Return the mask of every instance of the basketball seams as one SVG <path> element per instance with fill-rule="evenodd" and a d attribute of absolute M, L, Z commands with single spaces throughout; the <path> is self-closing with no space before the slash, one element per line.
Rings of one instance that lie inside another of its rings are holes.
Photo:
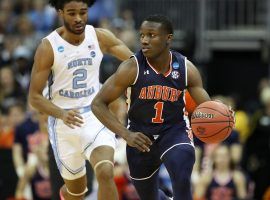
<path fill-rule="evenodd" d="M 197 138 L 206 143 L 217 143 L 222 141 L 226 139 L 230 134 L 233 129 L 234 121 L 231 116 L 229 108 L 224 104 L 212 101 L 208 101 L 201 104 L 196 108 L 192 115 L 191 121 L 191 125 L 193 132 Z"/>
<path fill-rule="evenodd" d="M 198 138 L 208 138 L 212 137 L 216 135 L 227 128 L 228 129 L 227 132 L 226 136 L 228 133 L 229 129 L 233 129 L 232 128 L 231 126 L 227 126 L 217 132 L 211 135 L 205 136 L 201 136 Z"/>
<path fill-rule="evenodd" d="M 230 125 L 230 122 L 234 122 L 230 120 L 226 120 L 224 121 L 200 121 L 192 122 L 192 124 L 197 124 L 201 123 L 199 124 L 210 123 L 208 124 L 215 123 L 224 123 L 229 122 Z"/>
<path fill-rule="evenodd" d="M 200 108 L 196 109 L 196 111 L 200 111 L 199 110 L 204 108 L 215 111 L 226 117 L 230 117 L 230 115 L 227 115 L 221 112 L 220 111 L 213 108 L 207 107 L 198 107 Z M 227 113 L 227 109 L 225 109 L 226 111 Z"/>

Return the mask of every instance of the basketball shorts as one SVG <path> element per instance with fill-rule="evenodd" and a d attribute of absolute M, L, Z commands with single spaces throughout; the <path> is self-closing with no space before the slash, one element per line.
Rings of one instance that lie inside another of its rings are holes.
<path fill-rule="evenodd" d="M 189 150 L 194 151 L 194 146 L 192 132 L 185 127 L 179 129 L 179 127 L 172 127 L 163 134 L 156 139 L 153 138 L 153 136 L 149 136 L 153 143 L 150 148 L 150 152 L 142 152 L 135 148 L 127 145 L 126 152 L 127 150 L 127 159 L 130 171 L 130 177 L 135 180 L 144 180 L 150 178 L 159 171 L 159 168 L 162 163 L 162 159 L 164 155 L 170 151 L 174 150 L 174 147 L 181 145 L 188 145 Z"/>
<path fill-rule="evenodd" d="M 82 117 L 84 122 L 81 127 L 76 127 L 72 129 L 65 125 L 63 121 L 50 116 L 48 120 L 48 128 L 50 141 L 54 154 L 57 166 L 63 178 L 69 180 L 73 180 L 81 177 L 86 174 L 85 164 L 85 160 L 89 160 L 92 151 L 97 147 L 105 145 L 111 147 L 115 149 L 117 141 L 114 133 L 107 129 L 94 115 L 91 110 L 90 106 L 89 106 L 78 109 Z"/>

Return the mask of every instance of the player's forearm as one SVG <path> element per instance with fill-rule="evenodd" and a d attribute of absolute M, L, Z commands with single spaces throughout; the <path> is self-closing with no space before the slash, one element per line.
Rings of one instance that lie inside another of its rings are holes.
<path fill-rule="evenodd" d="M 128 133 L 128 131 L 119 121 L 110 111 L 108 107 L 109 106 L 104 103 L 98 102 L 98 101 L 94 99 L 91 105 L 91 107 L 92 111 L 95 115 L 100 121 L 102 123 L 113 132 L 118 135 L 125 139 L 127 137 Z"/>
<path fill-rule="evenodd" d="M 35 95 L 31 95 L 30 93 L 29 98 L 30 104 L 36 109 L 41 112 L 46 114 L 50 116 L 52 116 L 56 118 L 60 118 L 61 119 L 63 115 L 63 110 L 59 107 L 55 105 L 51 102 L 45 98 L 41 95 L 37 94 Z"/>

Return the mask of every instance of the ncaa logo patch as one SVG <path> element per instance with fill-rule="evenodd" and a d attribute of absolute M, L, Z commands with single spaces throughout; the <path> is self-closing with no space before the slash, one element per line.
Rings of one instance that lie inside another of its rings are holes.
<path fill-rule="evenodd" d="M 58 52 L 63 52 L 64 51 L 64 47 L 63 46 L 59 46 L 58 48 Z"/>
<path fill-rule="evenodd" d="M 171 75 L 173 79 L 178 79 L 180 77 L 180 73 L 178 71 L 174 70 L 175 71 L 172 71 Z"/>
<path fill-rule="evenodd" d="M 90 55 L 93 59 L 96 55 L 96 52 L 95 51 L 92 51 L 91 50 Z"/>
<path fill-rule="evenodd" d="M 178 62 L 174 62 L 172 65 L 173 69 L 179 69 L 179 63 Z"/>

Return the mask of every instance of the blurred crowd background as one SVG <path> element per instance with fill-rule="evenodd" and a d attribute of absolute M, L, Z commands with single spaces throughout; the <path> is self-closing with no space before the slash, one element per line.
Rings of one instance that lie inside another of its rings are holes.
<path fill-rule="evenodd" d="M 89 23 L 95 26 L 109 29 L 135 52 L 139 49 L 138 30 L 140 24 L 147 15 L 159 13 L 164 14 L 172 20 L 175 30 L 173 48 L 181 52 L 191 60 L 200 70 L 204 80 L 205 88 L 214 99 L 219 99 L 233 107 L 236 112 L 236 125 L 231 135 L 221 144 L 206 145 L 195 138 L 197 160 L 195 164 L 192 176 L 192 191 L 195 199 L 216 199 L 220 200 L 239 199 L 270 199 L 270 63 L 270 0 L 97 0 L 94 6 L 89 9 Z M 46 118 L 32 109 L 27 103 L 27 97 L 34 52 L 41 39 L 61 24 L 54 9 L 49 7 L 46 0 L 0 0 L 0 200 L 13 199 L 57 199 L 55 192 L 62 183 L 51 155 L 46 128 Z M 121 200 L 137 200 L 138 196 L 129 180 L 127 163 L 125 157 L 125 142 L 119 138 L 119 146 L 116 153 L 115 181 L 117 185 Z M 119 61 L 105 55 L 101 68 L 100 81 L 103 82 L 118 68 Z M 160 185 L 167 194 L 171 193 L 170 179 L 163 165 L 160 169 Z M 89 168 L 89 194 L 87 199 L 95 200 L 96 182 Z"/>

